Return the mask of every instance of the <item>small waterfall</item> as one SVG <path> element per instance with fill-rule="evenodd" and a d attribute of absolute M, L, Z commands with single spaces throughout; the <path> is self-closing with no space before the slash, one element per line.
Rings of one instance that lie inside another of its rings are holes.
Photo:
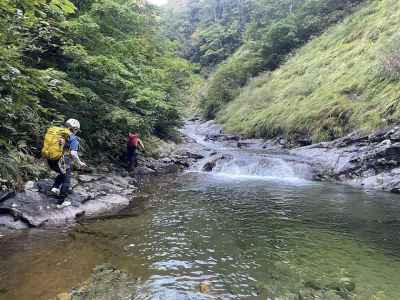
<path fill-rule="evenodd" d="M 300 181 L 311 180 L 313 177 L 313 173 L 311 168 L 303 162 L 295 161 L 289 161 L 279 156 L 253 155 L 248 155 L 241 153 L 236 153 L 225 155 L 215 161 L 215 165 L 212 169 L 211 173 L 230 177 L 264 179 L 271 180 L 294 181 Z M 205 166 L 204 160 L 201 168 Z"/>
<path fill-rule="evenodd" d="M 199 145 L 203 147 L 208 155 L 193 166 L 191 170 L 195 172 L 207 171 L 213 174 L 228 177 L 284 181 L 295 182 L 313 180 L 313 172 L 310 166 L 303 161 L 296 159 L 295 157 L 277 153 L 273 154 L 269 154 L 264 149 L 260 147 L 257 152 L 251 151 L 255 149 L 240 149 L 228 140 L 220 139 L 209 139 L 208 136 L 223 136 L 223 131 L 221 127 L 213 121 L 209 121 L 204 123 L 192 122 L 187 123 L 183 131 L 185 135 L 191 138 Z"/>

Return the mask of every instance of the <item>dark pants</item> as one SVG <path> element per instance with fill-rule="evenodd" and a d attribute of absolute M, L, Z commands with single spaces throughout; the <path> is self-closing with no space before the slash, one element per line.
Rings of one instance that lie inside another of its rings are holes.
<path fill-rule="evenodd" d="M 61 187 L 60 191 L 60 195 L 65 196 L 66 196 L 69 190 L 70 190 L 71 182 L 71 164 L 69 160 L 70 159 L 65 159 L 66 169 L 64 173 L 60 168 L 59 161 L 60 160 L 48 160 L 48 164 L 50 168 L 54 171 L 58 173 L 58 175 L 55 179 L 55 181 L 52 187 L 53 188 L 59 188 Z"/>
<path fill-rule="evenodd" d="M 133 147 L 128 145 L 127 148 L 127 168 L 128 170 L 132 170 L 132 167 L 136 168 L 137 166 L 137 158 L 136 147 Z"/>

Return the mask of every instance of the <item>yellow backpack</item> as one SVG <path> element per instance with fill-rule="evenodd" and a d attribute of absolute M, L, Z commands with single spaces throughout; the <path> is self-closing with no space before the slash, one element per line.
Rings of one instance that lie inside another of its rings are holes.
<path fill-rule="evenodd" d="M 60 127 L 51 127 L 48 128 L 44 138 L 44 142 L 42 150 L 42 156 L 51 160 L 57 160 L 61 158 L 64 152 L 64 147 L 65 143 L 62 143 L 62 140 L 66 141 L 71 133 L 69 129 Z"/>

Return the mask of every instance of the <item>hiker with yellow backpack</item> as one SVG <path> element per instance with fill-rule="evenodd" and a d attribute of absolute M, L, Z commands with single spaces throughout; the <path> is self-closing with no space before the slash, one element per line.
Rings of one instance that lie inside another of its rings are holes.
<path fill-rule="evenodd" d="M 65 123 L 65 127 L 50 127 L 47 131 L 44 140 L 44 144 L 41 155 L 47 159 L 49 167 L 54 171 L 58 173 L 53 185 L 49 192 L 53 195 L 57 196 L 61 199 L 58 204 L 65 206 L 71 205 L 70 201 L 64 201 L 70 191 L 72 162 L 75 161 L 79 167 L 86 167 L 86 164 L 80 160 L 78 153 L 79 147 L 79 142 L 76 134 L 80 128 L 80 124 L 78 120 L 74 119 L 68 119 Z"/>

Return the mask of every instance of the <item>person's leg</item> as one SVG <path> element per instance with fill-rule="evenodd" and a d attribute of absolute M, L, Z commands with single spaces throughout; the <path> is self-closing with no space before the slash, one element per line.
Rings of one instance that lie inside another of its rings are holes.
<path fill-rule="evenodd" d="M 66 164 L 62 167 L 65 169 L 65 173 L 63 179 L 61 189 L 61 193 L 59 193 L 63 196 L 65 196 L 67 195 L 69 191 L 71 186 L 72 168 L 72 163 L 70 159 L 68 158 L 64 158 L 64 162 L 62 163 Z"/>
<path fill-rule="evenodd" d="M 137 156 L 136 147 L 133 151 L 132 159 L 134 168 L 136 168 L 138 163 L 137 162 Z"/>
<path fill-rule="evenodd" d="M 65 175 L 62 173 L 59 167 L 59 161 L 57 160 L 48 160 L 48 164 L 51 170 L 52 170 L 58 173 L 57 177 L 56 177 L 54 182 L 52 188 L 60 188 L 60 187 L 64 180 Z"/>
<path fill-rule="evenodd" d="M 133 148 L 128 146 L 127 149 L 127 169 L 129 172 L 132 168 L 134 149 Z"/>
<path fill-rule="evenodd" d="M 69 166 L 66 170 L 66 173 L 63 179 L 62 185 L 61 187 L 60 196 L 62 196 L 66 197 L 68 194 L 70 190 L 71 185 L 72 171 L 70 167 Z"/>

